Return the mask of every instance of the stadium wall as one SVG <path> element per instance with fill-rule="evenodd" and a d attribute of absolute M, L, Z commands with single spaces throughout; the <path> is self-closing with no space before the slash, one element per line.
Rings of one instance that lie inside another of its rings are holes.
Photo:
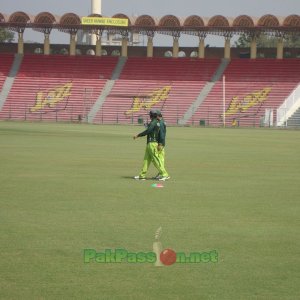
<path fill-rule="evenodd" d="M 205 58 L 224 58 L 224 47 L 206 47 L 205 50 Z M 147 47 L 143 46 L 128 46 L 128 57 L 147 57 Z M 276 48 L 257 48 L 257 58 L 276 58 L 277 50 Z M 250 58 L 250 48 L 231 48 L 231 58 Z M 0 53 L 17 53 L 18 49 L 18 43 L 0 43 Z M 300 48 L 284 48 L 284 58 L 300 58 Z M 34 54 L 36 49 L 40 48 L 41 49 L 45 48 L 43 44 L 35 43 L 27 44 L 27 42 L 24 46 L 24 54 Z M 163 57 L 167 51 L 173 51 L 172 47 L 153 47 L 153 57 Z M 69 44 L 51 44 L 51 54 L 61 54 L 62 49 L 67 49 L 69 52 Z M 107 46 L 103 45 L 101 49 L 106 51 L 108 56 L 112 55 L 114 51 L 118 50 L 121 54 L 121 46 Z M 81 55 L 88 55 L 86 54 L 90 49 L 94 50 L 94 47 L 89 45 L 77 45 L 76 49 L 80 50 Z M 180 47 L 179 50 L 185 52 L 186 56 L 189 57 L 193 51 L 198 51 L 198 47 Z"/>

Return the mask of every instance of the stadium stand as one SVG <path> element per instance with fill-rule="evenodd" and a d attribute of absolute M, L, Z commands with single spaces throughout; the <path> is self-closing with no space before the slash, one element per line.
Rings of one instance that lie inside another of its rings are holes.
<path fill-rule="evenodd" d="M 209 80 L 220 62 L 220 59 L 177 58 L 161 58 L 159 57 L 155 58 L 129 57 L 121 75 L 120 79 L 150 80 L 195 81 L 204 81 Z"/>
<path fill-rule="evenodd" d="M 112 81 L 112 74 L 116 74 L 115 70 L 118 63 L 118 57 L 70 56 L 61 56 L 25 55 L 12 87 L 0 114 L 0 119 L 78 121 L 84 120 L 101 94 L 105 85 L 109 80 L 113 83 L 101 107 L 96 109 L 93 122 L 99 124 L 123 123 L 124 124 L 147 122 L 148 112 L 152 107 L 161 110 L 168 124 L 177 124 L 188 109 L 192 107 L 199 94 L 206 84 L 211 81 L 221 63 L 221 59 L 167 58 L 155 58 L 129 57 L 125 61 L 119 77 Z M 271 113 L 271 123 L 276 124 L 276 110 L 284 100 L 299 83 L 300 59 L 232 59 L 225 70 L 226 104 L 226 126 L 258 126 L 266 122 L 266 110 Z M 222 126 L 223 102 L 223 84 L 221 78 L 215 84 L 205 99 L 188 120 L 187 124 L 215 126 Z M 0 67 L 1 72 L 0 83 L 2 87 L 13 61 L 13 54 L 1 54 L 0 58 L 2 63 Z"/>
<path fill-rule="evenodd" d="M 13 54 L 2 54 L 1 52 L 0 57 L 0 92 L 2 88 L 7 76 L 8 76 L 9 72 L 13 62 L 14 56 Z"/>
<path fill-rule="evenodd" d="M 91 107 L 99 95 L 105 83 L 111 76 L 118 58 L 114 57 L 86 57 L 25 55 L 20 68 L 8 97 L 0 114 L 0 119 L 41 120 L 79 121 L 86 116 Z"/>
<path fill-rule="evenodd" d="M 141 120 L 146 120 L 148 116 L 148 112 L 150 108 L 160 109 L 163 113 L 165 120 L 170 124 L 177 124 L 178 120 L 193 102 L 196 98 L 207 81 L 211 79 L 221 61 L 218 59 L 200 59 L 182 58 L 178 59 L 162 58 L 137 58 L 129 57 L 119 78 L 95 118 L 95 123 L 135 123 Z"/>
<path fill-rule="evenodd" d="M 225 77 L 225 100 L 226 98 L 225 112 L 226 122 L 227 126 L 257 126 L 264 125 L 266 109 L 274 114 L 270 123 L 276 124 L 276 110 L 285 99 L 299 83 L 300 67 L 300 59 L 284 59 L 280 60 L 274 59 L 233 59 L 228 66 L 224 73 Z M 189 124 L 194 123 L 213 126 L 222 126 L 223 122 L 223 83 L 221 79 L 214 87 L 205 100 L 195 113 L 192 120 L 189 120 Z"/>

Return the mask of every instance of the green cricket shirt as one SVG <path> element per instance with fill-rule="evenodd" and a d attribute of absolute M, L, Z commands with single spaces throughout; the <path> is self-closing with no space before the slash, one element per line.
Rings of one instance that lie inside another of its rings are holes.
<path fill-rule="evenodd" d="M 160 126 L 160 122 L 157 122 L 159 121 L 155 119 L 151 121 L 151 122 L 148 126 L 148 128 L 144 131 L 138 134 L 137 136 L 140 137 L 147 135 L 147 143 L 154 142 L 158 142 L 159 136 Z"/>
<path fill-rule="evenodd" d="M 166 124 L 162 118 L 160 121 L 160 128 L 158 140 L 158 143 L 164 146 L 165 146 L 166 130 Z"/>

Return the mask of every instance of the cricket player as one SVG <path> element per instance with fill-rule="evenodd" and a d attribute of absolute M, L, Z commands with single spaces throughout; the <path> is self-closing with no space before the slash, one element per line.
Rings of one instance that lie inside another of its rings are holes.
<path fill-rule="evenodd" d="M 151 110 L 149 114 L 151 121 L 146 130 L 133 137 L 135 139 L 147 135 L 147 144 L 145 152 L 142 170 L 141 170 L 139 175 L 134 177 L 134 179 L 139 180 L 146 180 L 146 174 L 151 163 L 152 162 L 157 169 L 162 178 L 167 178 L 168 174 L 164 168 L 159 158 L 158 153 L 158 143 L 160 128 L 160 123 L 157 119 L 157 113 L 155 110 Z"/>
<path fill-rule="evenodd" d="M 158 120 L 160 124 L 160 128 L 158 140 L 158 149 L 157 147 L 158 152 L 158 156 L 160 163 L 160 164 L 165 171 L 165 166 L 164 168 L 165 162 L 165 149 L 166 129 L 166 124 L 164 120 L 160 111 L 158 110 L 156 111 L 157 115 L 157 120 Z M 162 180 L 164 181 L 170 179 L 170 177 L 167 173 L 163 174 L 160 174 L 160 173 L 156 175 L 155 179 Z"/>

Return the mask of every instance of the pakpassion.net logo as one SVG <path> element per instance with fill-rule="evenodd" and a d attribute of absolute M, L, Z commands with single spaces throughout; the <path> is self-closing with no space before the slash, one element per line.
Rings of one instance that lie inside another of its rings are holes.
<path fill-rule="evenodd" d="M 107 249 L 102 252 L 98 252 L 94 249 L 84 249 L 84 262 L 87 263 L 95 262 L 96 263 L 154 263 L 157 265 L 159 264 L 168 266 L 177 263 L 214 263 L 218 262 L 218 254 L 216 250 L 205 252 L 192 252 L 188 254 L 181 252 L 176 252 L 169 248 L 162 251 L 159 256 L 154 252 L 130 252 L 123 248 L 113 249 Z"/>
<path fill-rule="evenodd" d="M 130 252 L 123 248 L 110 249 L 106 249 L 102 252 L 98 252 L 94 249 L 84 249 L 84 263 L 154 263 L 155 266 L 168 266 L 172 265 L 176 263 L 214 263 L 218 262 L 218 252 L 214 250 L 203 252 L 192 252 L 188 254 L 184 252 L 176 252 L 169 248 L 163 250 L 162 244 L 160 240 L 162 233 L 162 229 L 160 226 L 155 233 L 155 240 L 153 243 L 153 251 L 147 252 Z"/>

